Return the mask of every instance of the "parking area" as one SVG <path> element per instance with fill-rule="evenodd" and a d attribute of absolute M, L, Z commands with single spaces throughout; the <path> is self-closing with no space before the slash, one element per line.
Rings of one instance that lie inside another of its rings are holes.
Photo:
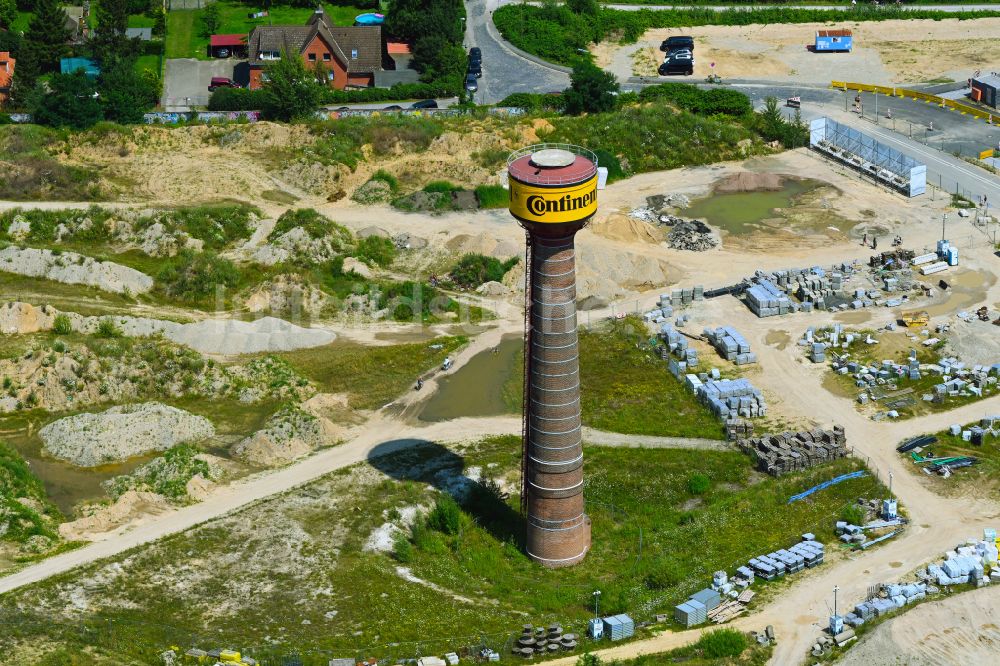
<path fill-rule="evenodd" d="M 208 87 L 212 77 L 227 77 L 239 81 L 242 77 L 235 71 L 246 69 L 245 61 L 234 59 L 217 59 L 205 61 L 192 59 L 171 59 L 166 61 L 162 105 L 166 111 L 181 111 L 193 106 L 203 106 L 207 104 L 209 95 Z"/>

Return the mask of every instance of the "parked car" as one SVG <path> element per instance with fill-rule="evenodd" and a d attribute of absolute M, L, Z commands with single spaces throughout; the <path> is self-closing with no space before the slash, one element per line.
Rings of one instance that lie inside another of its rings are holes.
<path fill-rule="evenodd" d="M 395 111 L 402 110 L 402 107 L 399 105 L 391 105 L 386 107 L 382 110 L 389 111 Z"/>
<path fill-rule="evenodd" d="M 230 55 L 230 50 L 227 48 L 218 48 L 215 53 L 215 57 L 220 58 L 228 58 Z"/>
<path fill-rule="evenodd" d="M 478 63 L 470 63 L 467 74 L 474 75 L 478 78 L 482 78 L 482 66 Z"/>
<path fill-rule="evenodd" d="M 674 74 L 693 75 L 694 59 L 689 57 L 669 57 L 659 66 L 658 71 L 659 75 L 664 76 Z"/>
<path fill-rule="evenodd" d="M 478 81 L 476 75 L 472 73 L 468 73 L 466 78 L 465 85 L 465 89 L 469 92 L 474 93 L 478 91 Z"/>
<path fill-rule="evenodd" d="M 660 46 L 660 50 L 666 53 L 670 53 L 673 51 L 684 48 L 693 51 L 694 47 L 694 41 L 692 37 L 688 36 L 673 36 L 664 40 Z"/>
<path fill-rule="evenodd" d="M 236 88 L 240 86 L 231 79 L 226 77 L 211 77 L 210 84 L 208 87 L 208 91 L 212 92 L 218 88 Z"/>
<path fill-rule="evenodd" d="M 481 59 L 481 49 L 478 47 L 472 47 L 469 51 L 469 55 L 470 59 L 474 58 Z"/>
<path fill-rule="evenodd" d="M 433 109 L 438 108 L 438 104 L 436 100 L 432 99 L 428 99 L 413 103 L 410 108 L 415 109 Z"/>

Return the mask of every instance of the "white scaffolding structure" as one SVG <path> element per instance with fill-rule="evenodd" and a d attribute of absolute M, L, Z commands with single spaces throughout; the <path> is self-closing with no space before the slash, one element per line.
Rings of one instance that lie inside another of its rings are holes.
<path fill-rule="evenodd" d="M 876 140 L 857 130 L 826 117 L 822 117 L 810 121 L 810 147 L 815 150 L 871 177 L 877 181 L 911 197 L 926 193 L 926 166 L 913 158 Z"/>

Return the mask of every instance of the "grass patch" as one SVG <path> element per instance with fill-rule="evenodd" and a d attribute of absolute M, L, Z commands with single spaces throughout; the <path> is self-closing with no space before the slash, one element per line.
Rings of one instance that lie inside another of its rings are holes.
<path fill-rule="evenodd" d="M 458 511 L 433 488 L 443 476 L 476 466 L 499 479 L 516 479 L 519 462 L 518 438 L 501 437 L 452 448 L 423 443 L 373 460 L 377 475 L 364 463 L 118 557 L 124 571 L 110 584 L 88 589 L 91 611 L 73 611 L 65 598 L 109 563 L 95 564 L 4 596 L 7 608 L 25 609 L 0 640 L 0 648 L 11 650 L 46 639 L 68 649 L 89 646 L 126 664 L 171 645 L 232 646 L 260 660 L 296 652 L 328 651 L 322 661 L 346 653 L 401 658 L 415 654 L 438 654 L 454 649 L 455 625 L 498 650 L 529 616 L 537 625 L 557 622 L 577 634 L 593 612 L 591 592 L 602 590 L 601 606 L 607 613 L 630 612 L 638 619 L 662 612 L 708 582 L 713 571 L 744 563 L 749 557 L 796 542 L 804 531 L 831 542 L 833 521 L 846 503 L 884 491 L 871 476 L 846 482 L 788 506 L 788 495 L 860 465 L 848 459 L 778 479 L 758 479 L 748 458 L 736 452 L 587 448 L 587 498 L 594 531 L 594 550 L 581 566 L 551 572 L 531 563 L 519 548 L 519 519 L 513 509 L 518 500 L 476 490 Z M 370 533 L 386 521 L 398 523 L 402 508 L 420 505 L 436 517 L 402 533 L 409 544 L 410 581 L 398 575 L 393 554 L 364 551 Z M 684 663 L 709 664 L 710 654 L 731 654 L 731 640 L 709 640 L 672 654 Z M 686 482 L 692 471 L 706 475 L 712 484 L 695 509 L 684 510 L 690 496 Z M 247 603 L 266 587 L 271 595 L 269 604 Z M 66 621 L 94 631 L 60 631 Z M 302 590 L 321 590 L 302 603 Z M 220 612 L 224 595 L 234 612 Z M 240 543 L 240 557 L 232 557 L 232 542 Z M 276 645 L 267 648 L 264 635 L 274 635 Z M 582 650 L 602 647 L 583 639 Z M 772 528 L 756 529 L 764 519 Z"/>
<path fill-rule="evenodd" d="M 49 200 L 88 201 L 101 199 L 105 195 L 98 183 L 98 171 L 94 166 L 82 167 L 66 165 L 59 162 L 54 155 L 60 144 L 71 136 L 68 131 L 51 129 L 35 125 L 0 125 L 0 173 L 5 174 L 0 180 L 0 199 L 22 201 Z"/>
<path fill-rule="evenodd" d="M 361 346 L 336 343 L 326 347 L 285 353 L 280 355 L 303 375 L 311 380 L 324 392 L 348 393 L 351 407 L 358 409 L 377 409 L 401 394 L 414 384 L 418 376 L 441 364 L 447 356 L 467 342 L 465 337 L 443 337 L 429 342 L 387 346 Z"/>
<path fill-rule="evenodd" d="M 644 325 L 631 319 L 612 322 L 595 330 L 579 329 L 582 421 L 584 425 L 606 431 L 642 435 L 692 437 L 722 439 L 724 435 L 722 424 L 685 386 L 668 372 L 663 361 L 651 352 L 643 335 Z M 523 380 L 522 373 L 514 373 L 502 391 L 511 411 L 519 411 L 521 407 Z M 523 352 L 518 354 L 518 363 L 523 362 Z"/>
<path fill-rule="evenodd" d="M 54 527 L 63 519 L 58 510 L 50 503 L 41 480 L 34 474 L 26 462 L 15 449 L 4 441 L 0 441 L 0 540 L 4 540 L 24 544 L 34 537 L 42 537 L 47 541 L 44 550 L 48 550 L 48 545 L 59 538 Z"/>
<path fill-rule="evenodd" d="M 509 191 L 502 186 L 494 185 L 480 185 L 475 188 L 475 192 L 479 207 L 483 209 L 504 208 L 508 207 L 510 199 Z"/>

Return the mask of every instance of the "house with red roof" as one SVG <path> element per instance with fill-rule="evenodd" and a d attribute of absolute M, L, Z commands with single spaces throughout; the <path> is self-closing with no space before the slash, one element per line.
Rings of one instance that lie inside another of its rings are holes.
<path fill-rule="evenodd" d="M 321 67 L 325 69 L 330 86 L 337 89 L 372 87 L 375 83 L 375 73 L 394 68 L 384 41 L 381 26 L 335 26 L 321 6 L 310 17 L 305 26 L 257 26 L 248 38 L 249 86 L 252 90 L 260 88 L 267 64 L 279 59 L 285 54 L 301 57 L 308 68 Z"/>
<path fill-rule="evenodd" d="M 16 60 L 11 56 L 9 52 L 0 52 L 0 106 L 3 106 L 9 98 L 14 72 Z"/>

